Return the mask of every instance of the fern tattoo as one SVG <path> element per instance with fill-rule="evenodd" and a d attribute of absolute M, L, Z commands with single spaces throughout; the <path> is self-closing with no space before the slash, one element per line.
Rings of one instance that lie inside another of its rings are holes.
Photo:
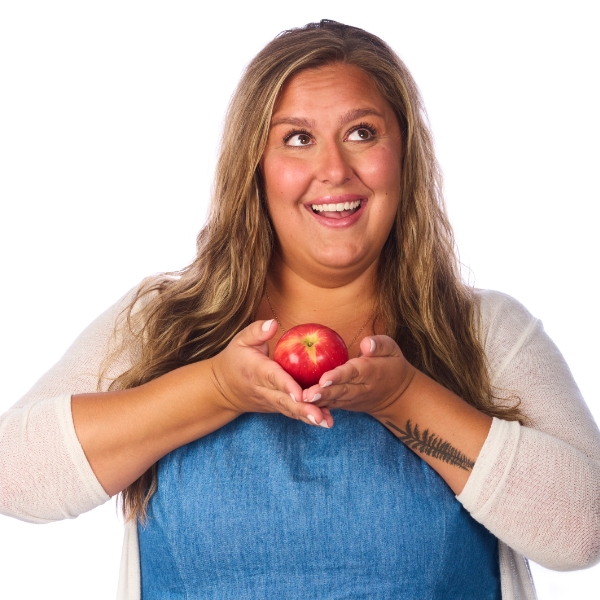
<path fill-rule="evenodd" d="M 456 466 L 466 471 L 471 471 L 475 463 L 449 443 L 441 440 L 427 429 L 421 433 L 416 423 L 413 428 L 410 420 L 408 420 L 404 431 L 389 421 L 385 423 L 399 433 L 398 437 L 402 441 L 410 448 L 424 454 Z"/>

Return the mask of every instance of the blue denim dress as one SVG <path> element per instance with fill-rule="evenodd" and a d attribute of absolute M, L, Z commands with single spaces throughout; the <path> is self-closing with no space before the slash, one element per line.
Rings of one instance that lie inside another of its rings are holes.
<path fill-rule="evenodd" d="M 277 414 L 245 414 L 214 433 L 170 453 L 159 462 L 157 493 L 151 499 L 147 524 L 138 526 L 141 563 L 142 600 L 269 599 L 386 600 L 390 599 L 473 600 L 501 600 L 497 539 L 464 510 L 440 476 L 372 417 L 364 414 L 333 410 L 335 425 L 331 430 L 313 427 Z"/>

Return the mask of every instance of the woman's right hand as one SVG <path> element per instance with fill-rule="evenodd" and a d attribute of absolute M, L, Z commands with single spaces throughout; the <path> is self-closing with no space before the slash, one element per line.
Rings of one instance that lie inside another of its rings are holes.
<path fill-rule="evenodd" d="M 240 414 L 247 412 L 270 413 L 280 413 L 292 418 L 301 420 L 308 424 L 332 427 L 333 419 L 328 409 L 302 402 L 302 389 L 297 382 L 276 363 L 270 359 L 268 341 L 274 337 L 277 331 L 277 323 L 272 319 L 267 321 L 256 321 L 238 333 L 223 351 L 210 360 L 216 387 L 220 391 L 225 407 Z"/>
<path fill-rule="evenodd" d="M 301 387 L 268 356 L 268 342 L 277 332 L 274 322 L 258 321 L 243 329 L 221 353 L 212 358 L 178 368 L 137 387 L 116 391 L 73 395 L 71 403 L 73 421 L 78 439 L 99 482 L 109 495 L 118 493 L 134 481 L 163 456 L 175 449 L 211 433 L 224 426 L 244 412 L 281 413 L 309 424 L 330 426 L 334 423 L 328 409 L 303 402 L 295 402 L 290 395 L 302 399 Z"/>

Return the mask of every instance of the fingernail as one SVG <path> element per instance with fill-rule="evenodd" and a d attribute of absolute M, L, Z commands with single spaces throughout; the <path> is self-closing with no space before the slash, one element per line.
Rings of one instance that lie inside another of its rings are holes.
<path fill-rule="evenodd" d="M 310 413 L 307 417 L 310 422 L 314 425 L 318 425 L 317 424 L 315 417 L 311 414 Z"/>
<path fill-rule="evenodd" d="M 290 394 L 289 394 L 294 402 L 298 402 L 297 401 L 295 397 L 291 392 Z"/>
<path fill-rule="evenodd" d="M 264 322 L 262 326 L 262 330 L 266 332 L 270 329 L 271 325 L 272 324 L 274 319 L 270 319 L 270 320 Z"/>
<path fill-rule="evenodd" d="M 330 428 L 329 427 L 325 419 L 320 423 L 319 422 L 319 426 L 326 428 Z"/>
<path fill-rule="evenodd" d="M 315 394 L 310 402 L 315 402 L 321 399 L 321 394 L 317 393 L 318 394 Z"/>
<path fill-rule="evenodd" d="M 370 351 L 371 353 L 375 351 L 376 347 L 376 344 L 372 337 L 371 339 L 370 337 Z"/>
<path fill-rule="evenodd" d="M 322 385 L 320 387 L 324 388 L 329 386 L 332 385 L 332 381 L 330 380 L 327 381 Z"/>

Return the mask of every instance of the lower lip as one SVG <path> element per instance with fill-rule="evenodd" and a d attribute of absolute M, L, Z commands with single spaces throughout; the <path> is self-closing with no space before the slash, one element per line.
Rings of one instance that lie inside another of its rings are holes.
<path fill-rule="evenodd" d="M 362 199 L 360 206 L 355 212 L 348 216 L 340 218 L 329 218 L 313 211 L 310 205 L 305 205 L 310 214 L 320 223 L 328 227 L 339 228 L 347 227 L 352 225 L 358 221 L 365 210 L 367 199 Z"/>

